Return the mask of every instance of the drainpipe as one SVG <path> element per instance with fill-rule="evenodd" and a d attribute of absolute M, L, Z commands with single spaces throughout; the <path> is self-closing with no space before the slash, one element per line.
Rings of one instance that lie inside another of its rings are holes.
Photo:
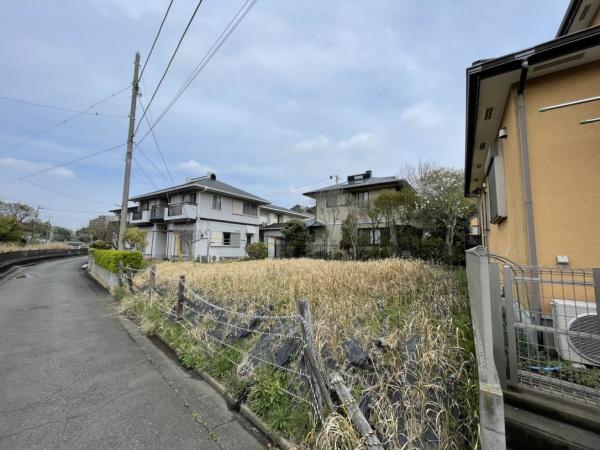
<path fill-rule="evenodd" d="M 536 239 L 535 235 L 532 194 L 528 148 L 525 102 L 524 93 L 527 77 L 529 65 L 526 59 L 521 66 L 521 74 L 517 93 L 518 113 L 519 133 L 521 160 L 524 197 L 524 205 L 526 224 L 527 239 L 529 258 L 529 264 L 532 266 L 538 266 Z M 535 313 L 534 322 L 540 324 L 541 322 L 541 310 L 540 287 L 536 282 L 533 282 L 531 296 L 533 301 L 531 306 Z M 533 269 L 531 274 L 534 275 Z"/>

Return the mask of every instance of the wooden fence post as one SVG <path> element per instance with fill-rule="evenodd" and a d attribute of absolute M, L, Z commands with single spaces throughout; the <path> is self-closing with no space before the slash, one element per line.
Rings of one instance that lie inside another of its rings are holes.
<path fill-rule="evenodd" d="M 350 419 L 364 440 L 368 449 L 384 450 L 384 449 L 377 436 L 366 419 L 363 414 L 348 388 L 344 383 L 342 377 L 336 372 L 332 372 L 331 382 L 338 396 L 342 402 L 342 404 L 348 407 Z"/>
<path fill-rule="evenodd" d="M 149 282 L 150 292 L 152 293 L 155 291 L 156 287 L 156 280 L 155 276 L 156 268 L 156 264 L 155 266 L 154 264 L 150 266 L 149 271 Z"/>
<path fill-rule="evenodd" d="M 122 288 L 123 286 L 123 279 L 122 281 L 123 273 L 123 262 L 124 261 L 120 260 L 118 262 L 118 271 L 117 276 L 118 286 Z"/>
<path fill-rule="evenodd" d="M 298 312 L 303 319 L 301 323 L 303 339 L 305 343 L 304 346 L 305 366 L 308 373 L 312 380 L 313 389 L 317 400 L 317 407 L 321 413 L 322 406 L 321 403 L 323 398 L 330 412 L 334 411 L 335 407 L 331 399 L 330 393 L 323 376 L 320 371 L 317 363 L 316 348 L 314 340 L 314 334 L 312 316 L 310 305 L 307 299 L 300 299 L 297 303 Z"/>
<path fill-rule="evenodd" d="M 185 299 L 184 293 L 185 283 L 185 275 L 180 275 L 178 286 L 177 306 L 176 311 L 176 316 L 178 321 L 181 319 L 183 307 L 183 303 Z"/>
<path fill-rule="evenodd" d="M 131 294 L 134 294 L 133 279 L 133 271 L 130 267 L 126 268 L 127 278 L 127 282 L 129 290 Z"/>

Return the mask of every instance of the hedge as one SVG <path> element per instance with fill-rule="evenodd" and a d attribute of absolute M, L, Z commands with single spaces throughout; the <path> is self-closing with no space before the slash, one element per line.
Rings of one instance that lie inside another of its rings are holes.
<path fill-rule="evenodd" d="M 129 267 L 135 269 L 139 269 L 145 267 L 145 261 L 142 253 L 122 250 L 104 250 L 96 249 L 92 252 L 95 263 L 113 273 L 117 273 L 119 269 L 119 261 L 122 261 L 124 267 Z"/>

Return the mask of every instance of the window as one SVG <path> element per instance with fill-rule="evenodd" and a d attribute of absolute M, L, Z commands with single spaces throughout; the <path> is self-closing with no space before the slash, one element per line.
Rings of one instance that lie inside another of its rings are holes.
<path fill-rule="evenodd" d="M 507 217 L 506 208 L 505 189 L 504 180 L 504 168 L 500 145 L 496 144 L 490 153 L 486 166 L 488 174 L 489 194 L 489 209 L 490 215 L 489 219 L 491 223 L 498 223 Z"/>
<path fill-rule="evenodd" d="M 231 233 L 229 232 L 224 232 L 223 235 L 223 245 L 226 246 L 230 246 L 231 244 Z"/>
<path fill-rule="evenodd" d="M 338 197 L 336 193 L 331 193 L 326 195 L 326 206 L 329 207 L 336 207 L 338 202 Z"/>
<path fill-rule="evenodd" d="M 146 211 L 149 210 L 149 204 L 146 200 L 145 202 L 141 202 L 140 207 L 140 208 L 142 211 Z"/>
<path fill-rule="evenodd" d="M 195 204 L 196 202 L 196 193 L 188 193 L 183 195 L 183 203 L 191 204 Z"/>
<path fill-rule="evenodd" d="M 249 202 L 244 201 L 243 204 L 243 213 L 244 215 L 255 216 L 255 218 L 258 214 L 258 210 L 257 205 Z"/>
<path fill-rule="evenodd" d="M 212 209 L 215 210 L 221 210 L 221 196 L 215 195 L 213 195 L 212 198 Z"/>
<path fill-rule="evenodd" d="M 363 208 L 367 207 L 369 203 L 369 197 L 368 192 L 359 192 L 356 194 L 358 207 Z"/>
<path fill-rule="evenodd" d="M 372 229 L 370 235 L 370 244 L 373 245 L 377 245 L 381 244 L 381 230 L 379 229 Z"/>
<path fill-rule="evenodd" d="M 240 233 L 228 232 L 221 232 L 223 233 L 218 233 L 220 238 L 222 235 L 222 240 L 220 243 L 213 239 L 214 245 L 219 245 L 238 248 L 240 247 Z"/>
<path fill-rule="evenodd" d="M 246 233 L 246 245 L 250 245 L 252 243 L 252 239 L 253 235 L 252 233 Z"/>

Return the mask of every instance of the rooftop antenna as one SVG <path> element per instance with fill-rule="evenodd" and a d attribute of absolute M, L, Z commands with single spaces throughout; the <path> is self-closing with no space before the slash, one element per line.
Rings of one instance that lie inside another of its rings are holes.
<path fill-rule="evenodd" d="M 335 179 L 335 183 L 336 185 L 339 184 L 340 177 L 337 175 L 330 175 L 329 179 Z"/>

